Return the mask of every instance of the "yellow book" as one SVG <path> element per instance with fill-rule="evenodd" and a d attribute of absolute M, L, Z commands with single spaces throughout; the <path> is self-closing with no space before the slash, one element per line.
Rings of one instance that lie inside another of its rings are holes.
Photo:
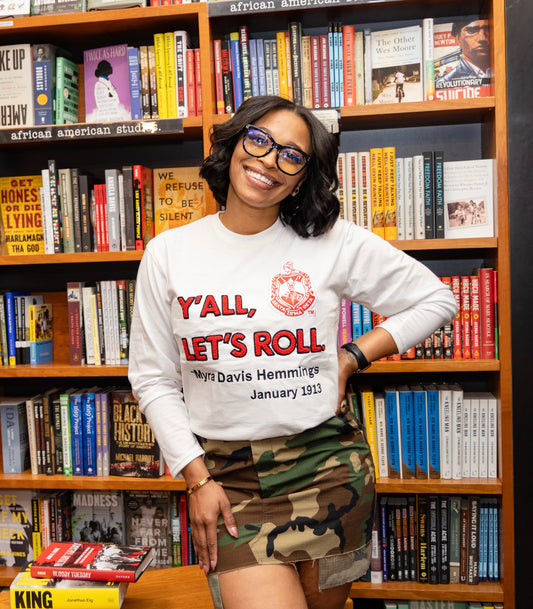
<path fill-rule="evenodd" d="M 165 72 L 165 84 L 167 96 L 167 118 L 177 118 L 177 112 L 176 79 L 176 62 L 174 36 L 174 32 L 165 32 L 164 35 Z"/>
<path fill-rule="evenodd" d="M 397 240 L 396 210 L 396 170 L 395 147 L 385 147 L 383 150 L 383 192 L 384 214 L 384 235 L 386 240 Z"/>
<path fill-rule="evenodd" d="M 365 432 L 367 440 L 372 456 L 375 467 L 375 472 L 376 480 L 379 479 L 378 456 L 375 413 L 374 406 L 374 391 L 369 387 L 360 387 L 360 392 Z"/>
<path fill-rule="evenodd" d="M 370 195 L 372 223 L 372 232 L 383 238 L 385 237 L 384 221 L 383 186 L 383 148 L 372 148 L 370 151 Z"/>
<path fill-rule="evenodd" d="M 278 67 L 280 91 L 280 96 L 286 99 L 290 99 L 289 94 L 288 72 L 286 42 L 285 32 L 281 31 L 276 33 L 276 38 L 278 62 Z"/>
<path fill-rule="evenodd" d="M 206 199 L 207 183 L 199 175 L 199 167 L 171 167 L 154 169 L 153 176 L 155 235 L 159 234 L 163 231 L 190 223 L 203 217 L 207 214 L 207 203 Z"/>
<path fill-rule="evenodd" d="M 303 106 L 309 108 L 313 108 L 312 83 L 312 72 L 311 49 L 311 36 L 307 35 L 303 35 L 301 40 L 302 58 L 302 69 L 303 91 Z"/>
<path fill-rule="evenodd" d="M 289 38 L 289 31 L 284 31 L 285 39 L 285 44 L 286 64 L 287 74 L 288 96 L 288 100 L 294 101 L 293 86 L 292 64 L 291 61 L 291 48 Z"/>
<path fill-rule="evenodd" d="M 158 118 L 169 118 L 168 113 L 167 88 L 166 83 L 165 56 L 165 48 L 164 33 L 156 33 L 154 37 L 155 59 L 156 73 L 157 101 L 158 105 Z"/>
<path fill-rule="evenodd" d="M 30 564 L 17 574 L 10 587 L 11 609 L 26 609 L 30 607 L 52 607 L 56 609 L 85 609 L 90 606 L 111 609 L 120 609 L 126 593 L 128 582 L 93 581 L 71 579 L 31 578 Z"/>
<path fill-rule="evenodd" d="M 45 254 L 40 197 L 40 189 L 42 185 L 42 175 L 29 175 L 26 176 L 0 177 L 0 234 L 1 244 L 7 244 L 7 255 L 17 255 Z"/>

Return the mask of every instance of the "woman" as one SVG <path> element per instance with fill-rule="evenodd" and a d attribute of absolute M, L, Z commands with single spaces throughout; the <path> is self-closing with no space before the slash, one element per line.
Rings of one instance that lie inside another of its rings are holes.
<path fill-rule="evenodd" d="M 211 153 L 201 170 L 223 211 L 183 227 L 164 232 L 149 243 L 139 268 L 131 343 L 130 382 L 154 432 L 173 476 L 183 473 L 188 489 L 192 536 L 202 569 L 207 573 L 216 608 L 342 609 L 353 581 L 368 570 L 374 498 L 374 467 L 360 425 L 346 412 L 344 394 L 347 378 L 378 358 L 408 349 L 454 317 L 456 310 L 453 295 L 429 270 L 371 233 L 338 218 L 337 143 L 310 111 L 279 97 L 263 96 L 246 100 L 230 120 L 213 128 Z M 340 299 L 358 301 L 388 318 L 383 324 L 339 350 L 337 344 Z"/>

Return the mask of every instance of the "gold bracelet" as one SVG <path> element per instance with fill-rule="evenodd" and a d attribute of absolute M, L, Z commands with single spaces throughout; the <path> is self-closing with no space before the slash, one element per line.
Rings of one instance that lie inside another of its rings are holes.
<path fill-rule="evenodd" d="M 187 492 L 189 495 L 196 491 L 207 483 L 212 480 L 212 479 L 211 475 L 208 475 L 208 476 L 201 480 L 195 484 L 190 488 L 187 488 Z"/>

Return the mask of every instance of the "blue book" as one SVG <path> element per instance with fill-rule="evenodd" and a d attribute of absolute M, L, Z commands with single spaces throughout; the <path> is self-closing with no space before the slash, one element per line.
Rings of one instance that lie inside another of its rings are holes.
<path fill-rule="evenodd" d="M 6 326 L 8 349 L 8 358 L 10 366 L 15 366 L 17 363 L 17 350 L 18 332 L 16 308 L 16 298 L 20 296 L 25 296 L 31 293 L 28 291 L 22 291 L 18 292 L 6 292 L 4 295 L 5 300 Z"/>
<path fill-rule="evenodd" d="M 236 111 L 243 102 L 242 63 L 241 65 L 240 47 L 239 32 L 232 32 L 230 35 L 231 63 L 232 69 L 232 77 L 234 97 L 234 110 Z"/>
<path fill-rule="evenodd" d="M 33 54 L 34 109 L 34 114 L 35 126 L 54 125 L 55 90 L 56 84 L 56 46 L 48 43 L 45 44 L 34 44 L 32 48 Z"/>
<path fill-rule="evenodd" d="M 81 389 L 70 394 L 71 435 L 72 457 L 72 465 L 73 475 L 78 476 L 84 475 L 84 442 L 83 427 L 82 404 L 82 397 L 85 390 Z"/>
<path fill-rule="evenodd" d="M 335 24 L 330 21 L 328 31 L 328 52 L 329 66 L 330 88 L 330 93 L 331 107 L 338 107 L 335 93 L 336 79 L 336 72 L 335 68 L 336 64 L 336 47 L 334 37 Z"/>
<path fill-rule="evenodd" d="M 362 307 L 359 303 L 351 302 L 352 322 L 352 341 L 359 337 L 363 334 L 362 319 Z"/>
<path fill-rule="evenodd" d="M 264 39 L 260 38 L 256 40 L 258 69 L 259 91 L 259 95 L 267 95 L 266 73 L 264 49 Z"/>
<path fill-rule="evenodd" d="M 439 397 L 439 391 L 435 385 L 428 385 L 424 387 L 426 391 L 427 409 L 427 431 L 428 453 L 428 473 L 430 479 L 436 479 L 440 478 L 440 473 L 441 469 L 440 462 L 440 420 Z"/>
<path fill-rule="evenodd" d="M 489 581 L 499 581 L 499 525 L 498 500 L 494 498 L 495 499 L 490 499 L 490 513 L 489 526 L 491 531 L 490 538 L 490 560 L 489 564 L 491 567 L 491 573 L 489 570 Z"/>
<path fill-rule="evenodd" d="M 488 528 L 489 520 L 489 507 L 486 499 L 481 499 L 480 504 L 480 517 L 479 540 L 479 557 L 478 576 L 480 582 L 487 581 L 488 573 L 488 558 L 489 526 Z"/>
<path fill-rule="evenodd" d="M 131 117 L 134 121 L 142 118 L 141 98 L 141 81 L 140 74 L 139 49 L 135 47 L 128 47 L 128 57 L 129 75 L 130 89 L 131 111 Z"/>
<path fill-rule="evenodd" d="M 4 397 L 0 399 L 0 419 L 2 443 L 3 473 L 7 474 L 12 473 L 22 473 L 30 467 L 29 437 L 28 432 L 26 402 L 27 398 L 21 397 Z"/>
<path fill-rule="evenodd" d="M 427 435 L 427 416 L 426 393 L 422 386 L 416 385 L 411 388 L 413 395 L 414 420 L 415 434 L 415 455 L 416 479 L 428 479 L 428 458 Z"/>
<path fill-rule="evenodd" d="M 372 329 L 372 315 L 371 310 L 364 306 L 362 306 L 362 316 L 363 334 L 367 333 L 368 332 Z"/>
<path fill-rule="evenodd" d="M 412 392 L 408 386 L 400 386 L 398 392 L 400 416 L 400 429 L 402 464 L 402 478 L 407 479 L 412 479 L 416 478 L 415 434 L 415 426 L 413 396 Z"/>
<path fill-rule="evenodd" d="M 387 443 L 389 462 L 389 477 L 395 479 L 402 479 L 402 452 L 401 439 L 400 416 L 400 407 L 397 388 L 393 387 L 385 387 L 385 396 L 387 427 Z"/>
<path fill-rule="evenodd" d="M 98 387 L 91 387 L 82 394 L 81 406 L 82 410 L 83 444 L 83 465 L 84 475 L 91 476 L 97 476 L 96 439 L 96 417 L 95 394 L 99 389 Z"/>
<path fill-rule="evenodd" d="M 258 64 L 257 43 L 257 39 L 249 39 L 248 44 L 249 44 L 250 64 L 251 78 L 252 92 L 252 96 L 255 96 L 259 95 L 259 69 Z"/>
<path fill-rule="evenodd" d="M 335 37 L 336 53 L 336 87 L 337 107 L 340 107 L 344 105 L 344 83 L 343 64 L 344 60 L 343 55 L 343 45 L 342 26 L 340 22 L 336 24 L 336 28 L 334 36 Z"/>

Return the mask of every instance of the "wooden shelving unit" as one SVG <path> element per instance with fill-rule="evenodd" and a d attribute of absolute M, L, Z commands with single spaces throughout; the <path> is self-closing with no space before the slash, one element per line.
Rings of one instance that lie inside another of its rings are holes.
<path fill-rule="evenodd" d="M 216 115 L 210 41 L 229 31 L 229 24 L 247 23 L 253 33 L 267 32 L 272 25 L 282 30 L 291 19 L 302 20 L 304 27 L 324 26 L 331 18 L 359 25 L 418 20 L 432 16 L 446 20 L 465 15 L 479 14 L 490 19 L 495 88 L 492 97 L 459 101 L 406 103 L 399 105 L 372 105 L 340 108 L 341 146 L 345 134 L 387 129 L 393 133 L 402 130 L 415 141 L 418 130 L 448 128 L 460 131 L 463 126 L 476 125 L 480 158 L 497 158 L 496 237 L 485 239 L 399 241 L 392 244 L 424 260 L 476 261 L 481 259 L 498 269 L 499 338 L 500 360 L 396 361 L 376 362 L 368 372 L 372 380 L 394 382 L 403 375 L 418 375 L 428 379 L 443 375 L 484 384 L 500 398 L 500 472 L 497 480 L 423 481 L 379 480 L 377 487 L 379 494 L 434 493 L 496 495 L 501 501 L 503 579 L 498 583 L 473 586 L 446 585 L 428 586 L 410 582 L 378 585 L 359 582 L 352 586 L 353 597 L 452 600 L 480 600 L 505 603 L 505 609 L 514 609 L 514 550 L 510 301 L 507 164 L 507 128 L 504 0 L 382 0 L 339 1 L 336 6 L 282 9 L 280 0 L 274 0 L 274 10 L 232 12 L 233 0 L 221 3 L 199 3 L 74 14 L 51 15 L 0 21 L 2 44 L 51 42 L 78 50 L 109 44 L 109 40 L 140 43 L 158 31 L 187 28 L 200 48 L 204 116 L 184 119 L 181 133 L 145 135 L 117 140 L 109 152 L 107 139 L 44 142 L 25 140 L 6 144 L 0 136 L 0 176 L 38 172 L 47 158 L 72 159 L 87 166 L 116 161 L 110 154 L 132 151 L 154 167 L 164 156 L 170 166 L 194 159 L 197 164 L 208 150 L 211 125 L 227 120 L 228 115 Z M 27 287 L 46 294 L 55 307 L 54 363 L 38 366 L 0 367 L 0 391 L 7 393 L 28 383 L 40 383 L 47 387 L 60 380 L 71 383 L 73 379 L 93 378 L 124 382 L 128 370 L 123 366 L 68 366 L 68 340 L 65 283 L 71 280 L 90 278 L 100 275 L 134 277 L 143 252 L 123 252 L 14 257 L 0 256 L 0 289 Z M 33 476 L 27 473 L 22 475 L 0 474 L 0 488 L 13 489 L 125 489 L 184 490 L 183 482 L 164 477 L 156 479 Z M 0 567 L 0 585 L 8 585 L 17 570 Z M 217 207 L 211 198 L 210 212 Z"/>

